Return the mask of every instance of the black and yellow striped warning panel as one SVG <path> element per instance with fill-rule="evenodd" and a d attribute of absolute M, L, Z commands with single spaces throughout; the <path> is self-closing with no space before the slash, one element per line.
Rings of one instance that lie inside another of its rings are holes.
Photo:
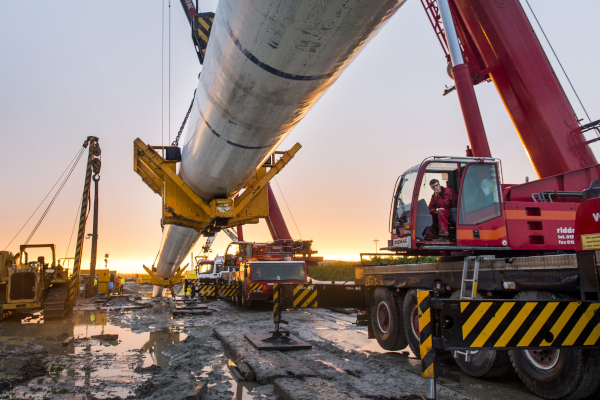
<path fill-rule="evenodd" d="M 506 300 L 498 301 L 476 300 L 441 300 L 442 335 L 446 344 L 446 349 L 513 348 L 555 348 L 567 346 L 582 347 L 600 347 L 600 302 L 583 301 L 514 301 Z"/>
<path fill-rule="evenodd" d="M 224 297 L 239 296 L 240 294 L 240 286 L 236 284 L 232 285 L 220 285 L 218 288 L 218 296 L 220 297 Z"/>
<path fill-rule="evenodd" d="M 281 292 L 281 297 L 282 307 L 289 308 L 353 308 L 365 310 L 365 297 L 364 286 L 356 285 L 328 284 L 279 284 Z"/>
<path fill-rule="evenodd" d="M 433 323 L 432 319 L 430 291 L 420 290 L 417 293 L 419 322 L 420 338 L 420 353 L 422 364 L 422 376 L 425 378 L 436 378 L 436 363 L 435 350 L 433 347 Z"/>
<path fill-rule="evenodd" d="M 192 288 L 192 290 L 194 290 L 198 292 L 199 296 L 204 297 L 216 297 L 216 286 L 212 285 L 199 285 L 198 289 Z"/>
<path fill-rule="evenodd" d="M 297 308 L 306 308 L 311 307 L 313 308 L 318 307 L 318 290 L 315 285 L 297 285 L 293 291 L 293 296 L 292 307 Z"/>
<path fill-rule="evenodd" d="M 263 289 L 263 284 L 257 283 L 252 283 L 254 284 L 250 284 L 249 291 L 250 294 L 255 293 L 262 293 Z"/>
<path fill-rule="evenodd" d="M 205 56 L 211 30 L 215 15 L 214 13 L 200 13 L 195 16 L 193 23 L 193 36 L 197 49 L 198 56 L 201 64 L 202 64 Z"/>

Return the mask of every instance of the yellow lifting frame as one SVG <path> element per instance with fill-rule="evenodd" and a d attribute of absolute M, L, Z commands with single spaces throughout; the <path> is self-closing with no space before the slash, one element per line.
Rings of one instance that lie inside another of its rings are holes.
<path fill-rule="evenodd" d="M 185 270 L 189 265 L 189 263 L 182 268 L 180 267 L 171 279 L 162 279 L 156 274 L 156 270 L 154 266 L 151 269 L 144 265 L 143 264 L 143 268 L 147 271 L 151 278 L 151 283 L 156 286 L 167 287 L 170 289 L 173 299 L 175 296 L 174 285 L 182 282 L 182 275 Z"/>
<path fill-rule="evenodd" d="M 178 161 L 169 161 L 160 156 L 155 149 L 160 149 L 165 147 L 145 145 L 139 138 L 134 141 L 134 170 L 141 176 L 143 181 L 156 193 L 162 196 L 163 200 L 162 224 L 171 224 L 190 227 L 205 233 L 216 224 L 217 217 L 221 219 L 218 228 L 227 228 L 250 223 L 258 223 L 259 218 L 265 218 L 269 215 L 268 208 L 267 183 L 284 168 L 302 146 L 297 142 L 289 151 L 283 152 L 277 163 L 264 165 L 257 170 L 256 175 L 246 186 L 244 193 L 236 199 L 228 198 L 214 199 L 208 204 L 193 192 L 176 173 L 176 165 Z"/>

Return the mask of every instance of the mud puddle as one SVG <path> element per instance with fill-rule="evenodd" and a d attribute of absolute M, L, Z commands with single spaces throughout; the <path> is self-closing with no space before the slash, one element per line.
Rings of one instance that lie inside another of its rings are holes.
<path fill-rule="evenodd" d="M 111 324 L 107 315 L 96 311 L 79 311 L 74 314 L 73 318 L 45 321 L 37 315 L 25 318 L 8 320 L 0 324 L 0 390 L 8 391 L 9 398 L 44 398 L 51 394 L 86 393 L 98 399 L 133 396 L 135 386 L 158 371 L 169 367 L 170 357 L 162 353 L 165 349 L 186 339 L 187 335 L 179 331 L 178 327 L 138 332 Z M 72 343 L 65 339 L 73 337 Z"/>
<path fill-rule="evenodd" d="M 232 356 L 229 352 L 225 351 L 223 355 L 228 359 L 226 364 L 222 366 L 222 372 L 225 377 L 229 378 L 228 382 L 232 385 L 231 386 L 232 398 L 238 400 L 249 400 L 253 399 L 251 392 L 255 389 L 261 386 L 260 384 L 255 381 L 236 381 L 229 369 L 229 365 L 231 364 L 235 365 L 235 363 Z M 203 370 L 207 368 L 206 366 Z M 202 378 L 206 377 L 200 376 Z"/>

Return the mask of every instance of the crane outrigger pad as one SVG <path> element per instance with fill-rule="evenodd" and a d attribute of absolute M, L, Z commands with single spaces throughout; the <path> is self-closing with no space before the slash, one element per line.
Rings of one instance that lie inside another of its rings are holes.
<path fill-rule="evenodd" d="M 282 351 L 299 350 L 310 349 L 313 347 L 311 345 L 301 340 L 295 336 L 290 334 L 286 336 L 287 340 L 283 341 L 269 341 L 265 340 L 264 334 L 256 333 L 258 334 L 244 334 L 244 337 L 258 350 Z"/>

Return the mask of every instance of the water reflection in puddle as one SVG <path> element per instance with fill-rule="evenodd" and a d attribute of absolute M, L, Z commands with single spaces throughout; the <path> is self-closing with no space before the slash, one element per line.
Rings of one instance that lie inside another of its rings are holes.
<path fill-rule="evenodd" d="M 169 346 L 177 344 L 188 336 L 176 329 L 164 329 L 148 332 L 133 332 L 129 329 L 123 328 L 110 324 L 106 315 L 93 311 L 85 311 L 76 314 L 73 335 L 75 339 L 91 338 L 98 335 L 118 335 L 118 340 L 94 340 L 97 344 L 93 344 L 88 351 L 86 342 L 75 342 L 75 355 L 87 351 L 105 353 L 116 353 L 121 354 L 130 351 L 141 350 L 145 355 L 143 368 L 153 365 L 163 368 L 168 368 L 170 358 L 162 353 Z"/>
<path fill-rule="evenodd" d="M 254 381 L 236 381 L 233 377 L 229 369 L 229 362 L 233 363 L 233 358 L 230 353 L 226 351 L 224 355 L 226 358 L 226 362 L 220 366 L 222 373 L 230 380 L 226 380 L 233 386 L 230 390 L 233 394 L 233 399 L 240 400 L 249 400 L 253 398 L 250 393 L 256 388 L 262 385 Z M 205 367 L 203 370 L 204 371 L 208 368 L 210 369 L 212 367 Z M 207 373 L 211 371 L 209 370 L 205 372 Z"/>
<path fill-rule="evenodd" d="M 106 314 L 95 311 L 77 311 L 72 318 L 44 321 L 38 314 L 22 319 L 5 320 L 0 326 L 0 350 L 6 352 L 17 349 L 24 344 L 41 345 L 49 350 L 49 355 L 59 357 L 49 359 L 48 368 L 49 376 L 32 380 L 28 385 L 15 388 L 14 396 L 41 398 L 51 390 L 53 394 L 57 385 L 68 386 L 90 388 L 94 398 L 113 398 L 117 396 L 124 398 L 133 394 L 133 382 L 144 379 L 147 375 L 144 370 L 135 370 L 136 367 L 146 368 L 155 365 L 167 369 L 171 358 L 163 353 L 165 349 L 185 339 L 187 335 L 179 331 L 179 327 L 169 329 L 153 330 L 149 332 L 136 332 L 111 324 Z M 12 367 L 7 372 L 10 376 L 4 376 L 4 372 L 0 373 L 0 378 L 11 378 L 21 366 L 13 363 L 26 362 L 26 358 L 20 359 L 12 357 Z M 67 347 L 63 347 L 63 342 L 68 336 L 76 339 Z M 0 370 L 4 370 L 4 358 L 0 362 Z M 117 340 L 107 336 L 101 335 L 117 335 Z M 71 357 L 61 357 L 69 354 Z"/>
<path fill-rule="evenodd" d="M 121 354 L 131 351 L 140 351 L 145 354 L 144 367 L 155 365 L 168 369 L 170 358 L 163 354 L 163 350 L 184 340 L 187 335 L 179 331 L 179 328 L 157 330 L 149 332 L 133 332 L 129 329 L 110 324 L 107 315 L 96 311 L 83 311 L 75 313 L 74 321 L 70 319 L 60 320 L 44 320 L 35 314 L 22 320 L 7 320 L 0 324 L 0 350 L 5 351 L 10 351 L 25 343 L 35 341 L 49 349 L 51 355 L 70 354 L 80 354 L 84 352 Z M 71 347 L 62 347 L 61 341 L 70 336 L 76 339 Z M 98 335 L 118 335 L 118 340 L 90 339 Z"/>

